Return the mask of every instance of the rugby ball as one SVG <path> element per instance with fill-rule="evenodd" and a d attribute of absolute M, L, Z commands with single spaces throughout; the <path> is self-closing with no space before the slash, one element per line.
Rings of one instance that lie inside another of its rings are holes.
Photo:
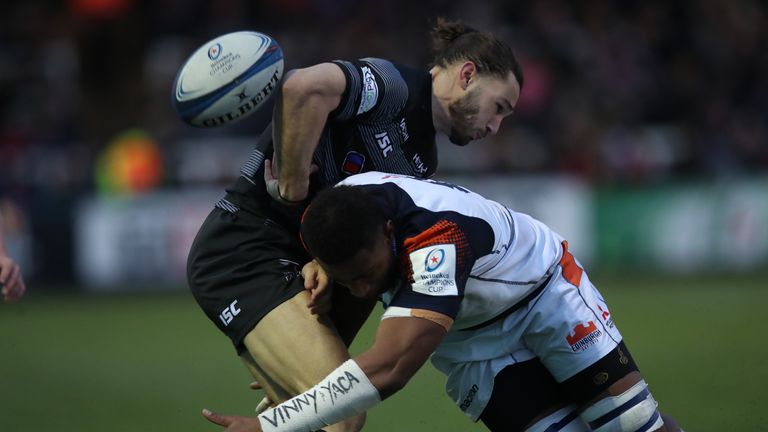
<path fill-rule="evenodd" d="M 199 48 L 187 59 L 178 72 L 173 85 L 172 105 L 181 119 L 193 126 L 204 128 L 218 127 L 236 122 L 256 112 L 269 101 L 277 89 L 283 74 L 284 63 L 282 50 L 275 40 L 264 34 L 251 31 L 240 31 L 220 36 L 206 43 Z"/>

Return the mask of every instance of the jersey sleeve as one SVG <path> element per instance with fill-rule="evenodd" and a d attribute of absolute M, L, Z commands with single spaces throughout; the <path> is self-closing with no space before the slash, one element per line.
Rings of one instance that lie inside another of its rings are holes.
<path fill-rule="evenodd" d="M 384 313 L 382 319 L 394 317 L 410 316 L 428 319 L 441 325 L 449 330 L 459 310 L 470 271 L 475 261 L 466 235 L 455 222 L 442 219 L 424 231 L 405 240 L 405 253 L 403 265 L 408 268 L 408 280 L 410 284 L 403 286 L 392 299 Z"/>
<path fill-rule="evenodd" d="M 346 87 L 339 105 L 328 117 L 333 121 L 346 121 L 360 117 L 361 120 L 374 121 L 383 118 L 390 118 L 395 116 L 403 110 L 406 105 L 409 96 L 408 85 L 394 64 L 386 60 L 370 58 L 353 61 L 336 60 L 333 63 L 340 67 L 346 78 Z"/>

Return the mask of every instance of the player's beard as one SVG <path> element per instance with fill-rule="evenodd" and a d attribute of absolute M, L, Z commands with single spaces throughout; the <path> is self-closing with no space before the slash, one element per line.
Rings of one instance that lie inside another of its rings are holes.
<path fill-rule="evenodd" d="M 449 140 L 456 145 L 464 146 L 473 140 L 476 120 L 480 109 L 478 101 L 479 97 L 479 90 L 476 88 L 469 91 L 466 95 L 451 103 L 448 108 L 451 124 L 451 128 L 449 136 Z"/>

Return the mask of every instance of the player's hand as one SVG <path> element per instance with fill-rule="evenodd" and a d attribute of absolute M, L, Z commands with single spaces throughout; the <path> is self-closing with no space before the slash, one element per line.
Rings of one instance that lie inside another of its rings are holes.
<path fill-rule="evenodd" d="M 329 312 L 331 308 L 331 287 L 330 280 L 324 269 L 319 264 L 316 260 L 313 260 L 303 266 L 301 273 L 304 280 L 304 288 L 310 292 L 310 299 L 307 305 L 311 313 L 316 315 L 325 314 Z"/>
<path fill-rule="evenodd" d="M 298 185 L 292 185 L 289 192 L 284 193 L 280 189 L 278 166 L 274 160 L 266 159 L 264 162 L 265 166 L 264 173 L 264 178 L 267 191 L 274 200 L 286 205 L 298 205 L 304 202 L 308 194 L 309 178 L 304 179 L 304 183 L 299 187 L 295 187 Z M 315 164 L 310 165 L 310 175 L 319 170 L 319 167 Z"/>
<path fill-rule="evenodd" d="M 260 414 L 275 405 L 266 395 L 259 403 L 255 409 L 256 415 Z M 261 384 L 257 381 L 252 381 L 249 386 L 253 390 L 261 390 L 262 388 Z"/>
<path fill-rule="evenodd" d="M 20 299 L 24 294 L 26 290 L 26 287 L 22 276 L 20 267 L 11 258 L 6 255 L 0 255 L 0 291 L 5 301 L 12 302 Z"/>
<path fill-rule="evenodd" d="M 286 200 L 280 195 L 279 188 L 278 168 L 276 163 L 267 158 L 264 162 L 265 169 L 264 170 L 264 179 L 267 191 L 272 198 L 281 203 L 289 205 L 296 204 Z"/>
<path fill-rule="evenodd" d="M 231 416 L 214 413 L 207 409 L 203 409 L 202 414 L 206 419 L 215 424 L 225 427 L 224 432 L 261 432 L 262 430 L 258 418 L 253 417 Z"/>

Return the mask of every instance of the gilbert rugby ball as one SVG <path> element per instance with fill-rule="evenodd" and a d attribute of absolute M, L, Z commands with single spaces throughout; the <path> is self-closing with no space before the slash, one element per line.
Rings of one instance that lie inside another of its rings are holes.
<path fill-rule="evenodd" d="M 173 107 L 182 120 L 194 126 L 204 128 L 218 127 L 236 122 L 255 112 L 268 101 L 277 90 L 283 73 L 284 62 L 282 50 L 274 39 L 261 33 L 249 31 L 241 31 L 223 35 L 208 42 L 196 50 L 186 61 L 180 69 L 174 82 L 172 100 Z"/>

